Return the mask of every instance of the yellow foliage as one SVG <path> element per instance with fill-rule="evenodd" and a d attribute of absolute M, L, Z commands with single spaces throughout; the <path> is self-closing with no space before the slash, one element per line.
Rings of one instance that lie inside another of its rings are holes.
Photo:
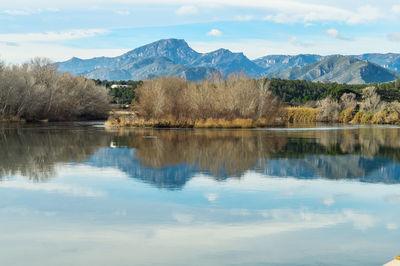
<path fill-rule="evenodd" d="M 353 119 L 350 123 L 355 124 L 367 124 L 371 123 L 372 119 L 374 115 L 373 113 L 369 113 L 362 111 L 358 111 L 360 112 L 357 112 Z"/>
<path fill-rule="evenodd" d="M 391 112 L 385 119 L 385 123 L 392 124 L 399 124 L 400 122 L 400 114 L 397 112 Z"/>
<path fill-rule="evenodd" d="M 353 120 L 354 116 L 354 108 L 348 108 L 344 110 L 340 113 L 339 117 L 339 121 L 343 123 L 348 123 Z"/>
<path fill-rule="evenodd" d="M 388 115 L 388 111 L 384 110 L 385 111 L 380 111 L 374 114 L 371 120 L 370 121 L 371 124 L 381 124 L 385 123 L 386 118 Z"/>
<path fill-rule="evenodd" d="M 318 109 L 314 108 L 306 107 L 286 107 L 284 110 L 284 120 L 287 122 L 315 122 L 318 113 Z"/>

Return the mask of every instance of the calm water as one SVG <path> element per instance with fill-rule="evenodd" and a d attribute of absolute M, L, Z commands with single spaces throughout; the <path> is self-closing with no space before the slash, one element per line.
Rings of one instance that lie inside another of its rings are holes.
<path fill-rule="evenodd" d="M 262 130 L 106 130 L 100 124 L 76 123 L 20 126 L 0 125 L 0 265 L 58 265 L 317 265 L 382 265 L 400 253 L 400 127 L 343 127 L 272 129 Z"/>

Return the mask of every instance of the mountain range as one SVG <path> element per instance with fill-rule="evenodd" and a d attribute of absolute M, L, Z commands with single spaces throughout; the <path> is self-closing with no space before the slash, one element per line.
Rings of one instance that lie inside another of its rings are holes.
<path fill-rule="evenodd" d="M 117 57 L 98 57 L 90 59 L 81 59 L 74 57 L 67 61 L 56 63 L 59 72 L 69 72 L 73 75 L 82 75 L 92 79 L 111 80 L 140 80 L 163 76 L 177 76 L 192 81 L 203 80 L 216 71 L 226 76 L 232 73 L 243 72 L 252 77 L 272 77 L 290 79 L 302 79 L 312 81 L 319 81 L 345 83 L 367 83 L 392 81 L 400 77 L 400 54 L 369 54 L 342 56 L 341 55 L 325 56 L 312 54 L 288 55 L 270 55 L 253 60 L 248 59 L 243 53 L 235 53 L 225 49 L 220 49 L 207 53 L 200 53 L 192 49 L 184 40 L 176 39 L 164 39 L 137 48 Z"/>
<path fill-rule="evenodd" d="M 371 62 L 357 59 L 352 57 L 342 56 L 332 56 L 326 57 L 320 61 L 300 67 L 293 67 L 287 70 L 277 73 L 273 73 L 266 76 L 270 77 L 286 79 L 295 79 L 312 81 L 331 82 L 354 84 L 372 83 L 376 83 L 392 81 L 400 77 L 399 73 L 391 71 Z"/>

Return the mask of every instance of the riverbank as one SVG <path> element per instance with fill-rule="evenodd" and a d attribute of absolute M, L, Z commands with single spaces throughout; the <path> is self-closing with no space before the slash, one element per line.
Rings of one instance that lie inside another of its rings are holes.
<path fill-rule="evenodd" d="M 188 119 L 176 119 L 171 116 L 161 119 L 148 119 L 138 118 L 137 114 L 133 111 L 119 110 L 113 110 L 105 124 L 107 127 L 143 127 L 166 128 L 258 128 L 282 124 L 283 121 L 276 120 L 272 123 L 266 119 L 262 119 L 254 120 L 250 118 L 245 119 L 243 118 L 238 118 L 230 120 L 221 118 L 222 119 L 213 118 L 192 120 Z"/>
<path fill-rule="evenodd" d="M 217 119 L 213 118 L 193 120 L 183 120 L 175 119 L 171 116 L 163 119 L 149 119 L 139 118 L 135 112 L 130 110 L 115 110 L 111 111 L 108 119 L 105 125 L 109 127 L 143 127 L 166 128 L 261 128 L 271 126 L 280 126 L 289 123 L 318 123 L 316 122 L 351 124 L 355 125 L 360 124 L 377 124 L 400 125 L 400 113 L 394 110 L 386 110 L 375 112 L 367 112 L 348 109 L 343 110 L 339 115 L 337 120 L 333 121 L 319 120 L 320 111 L 318 108 L 302 107 L 285 107 L 280 110 L 278 115 L 272 120 L 264 119 L 258 119 L 258 120 L 238 118 L 230 120 L 226 119 Z"/>

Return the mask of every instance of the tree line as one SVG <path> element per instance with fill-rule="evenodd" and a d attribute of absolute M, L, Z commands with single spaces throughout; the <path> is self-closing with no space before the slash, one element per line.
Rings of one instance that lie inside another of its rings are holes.
<path fill-rule="evenodd" d="M 355 94 L 358 101 L 362 101 L 362 90 L 369 86 L 373 86 L 377 88 L 377 92 L 381 97 L 383 101 L 391 102 L 394 101 L 400 101 L 400 79 L 394 82 L 371 84 L 343 84 L 333 83 L 315 82 L 300 80 L 292 80 L 276 79 L 266 79 L 269 84 L 270 90 L 283 101 L 284 104 L 288 106 L 300 106 L 310 102 L 316 102 L 330 96 L 332 99 L 339 100 L 342 95 L 346 93 L 351 93 Z M 106 81 L 94 80 L 96 84 L 107 87 L 112 98 L 112 103 L 130 104 L 136 96 L 136 88 L 142 85 L 142 81 Z M 128 87 L 111 88 L 112 84 L 128 85 Z"/>

